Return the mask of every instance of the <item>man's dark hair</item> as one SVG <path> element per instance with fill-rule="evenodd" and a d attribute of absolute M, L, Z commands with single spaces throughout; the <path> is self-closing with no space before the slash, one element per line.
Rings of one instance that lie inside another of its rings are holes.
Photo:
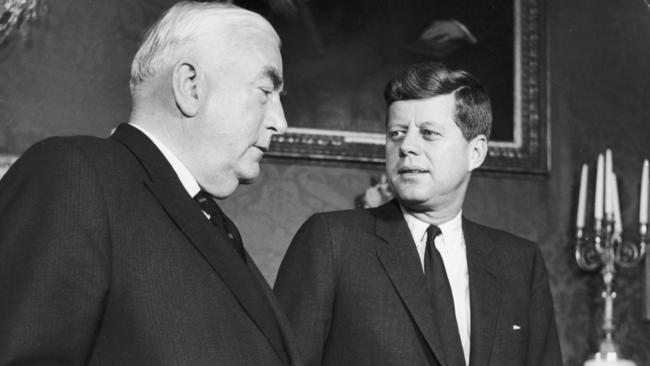
<path fill-rule="evenodd" d="M 451 70 L 441 63 L 429 62 L 412 65 L 400 75 L 390 81 L 385 88 L 384 95 L 387 108 L 396 101 L 425 99 L 441 95 L 453 94 L 456 102 L 456 108 L 455 122 L 461 130 L 465 139 L 469 141 L 479 135 L 483 134 L 489 139 L 492 121 L 492 115 L 489 97 L 478 80 L 468 72 L 460 70 Z"/>

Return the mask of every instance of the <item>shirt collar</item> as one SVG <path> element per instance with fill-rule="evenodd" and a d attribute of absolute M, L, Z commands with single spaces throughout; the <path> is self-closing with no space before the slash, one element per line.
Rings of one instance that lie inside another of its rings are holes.
<path fill-rule="evenodd" d="M 170 164 L 180 180 L 183 186 L 190 196 L 194 197 L 201 189 L 196 180 L 184 164 L 177 158 L 175 154 L 164 145 L 161 141 L 156 138 L 149 132 L 141 126 L 132 123 L 128 123 L 132 126 L 136 128 L 146 135 L 156 146 Z"/>
<path fill-rule="evenodd" d="M 420 243 L 425 239 L 426 231 L 430 224 L 420 220 L 406 210 L 400 205 L 403 216 L 413 237 L 418 239 Z M 443 223 L 438 225 L 442 235 L 445 238 L 455 238 L 462 234 L 462 209 L 452 219 Z"/>

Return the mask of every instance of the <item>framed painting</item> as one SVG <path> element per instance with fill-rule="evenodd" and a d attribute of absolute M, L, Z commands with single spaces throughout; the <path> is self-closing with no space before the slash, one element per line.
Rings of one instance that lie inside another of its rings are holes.
<path fill-rule="evenodd" d="M 384 162 L 384 142 L 385 106 L 383 100 L 383 89 L 388 81 L 411 64 L 430 61 L 442 62 L 451 68 L 468 70 L 484 84 L 492 100 L 494 120 L 488 158 L 483 169 L 488 171 L 541 174 L 548 173 L 549 129 L 546 102 L 546 79 L 544 21 L 540 0 L 501 0 L 497 1 L 467 0 L 354 0 L 294 0 L 295 11 L 292 17 L 275 17 L 271 19 L 282 39 L 287 94 L 282 98 L 286 116 L 290 127 L 285 135 L 275 136 L 269 155 L 273 157 L 351 163 L 380 164 Z M 463 31 L 463 38 L 446 41 L 427 36 L 436 25 L 450 24 Z"/>

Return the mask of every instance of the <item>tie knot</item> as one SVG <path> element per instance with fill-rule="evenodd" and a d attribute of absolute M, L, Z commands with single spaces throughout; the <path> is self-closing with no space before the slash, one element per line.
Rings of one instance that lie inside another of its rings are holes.
<path fill-rule="evenodd" d="M 201 189 L 194 197 L 194 199 L 199 205 L 202 210 L 212 217 L 216 215 L 220 215 L 221 211 L 218 206 L 213 199 L 208 193 Z"/>
<path fill-rule="evenodd" d="M 433 243 L 435 238 L 442 233 L 439 227 L 435 225 L 431 225 L 426 229 L 427 235 L 427 243 Z"/>
<path fill-rule="evenodd" d="M 201 190 L 193 197 L 197 202 L 202 203 L 207 199 L 211 199 L 211 197 L 206 191 L 202 190 Z"/>
<path fill-rule="evenodd" d="M 234 224 L 223 212 L 219 207 L 210 194 L 202 190 L 193 197 L 203 211 L 210 216 L 209 221 L 219 230 L 227 236 L 233 249 L 243 258 L 245 259 L 245 253 L 239 232 Z"/>

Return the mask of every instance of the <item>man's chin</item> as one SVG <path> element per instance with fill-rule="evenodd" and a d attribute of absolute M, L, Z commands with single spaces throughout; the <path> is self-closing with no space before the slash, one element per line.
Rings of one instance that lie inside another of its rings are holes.
<path fill-rule="evenodd" d="M 259 178 L 260 172 L 259 165 L 255 168 L 251 168 L 246 171 L 239 174 L 238 175 L 238 180 L 240 184 L 246 184 L 244 185 L 250 184 L 254 182 Z"/>
<path fill-rule="evenodd" d="M 400 200 L 406 202 L 412 202 L 414 203 L 428 200 L 427 192 L 423 192 L 423 188 L 416 185 L 407 185 L 393 185 L 393 190 Z"/>
<path fill-rule="evenodd" d="M 427 202 L 428 201 L 427 197 L 423 197 L 419 195 L 404 193 L 402 194 L 397 194 L 396 197 L 400 204 L 406 208 L 412 211 L 425 211 L 428 209 Z"/>

